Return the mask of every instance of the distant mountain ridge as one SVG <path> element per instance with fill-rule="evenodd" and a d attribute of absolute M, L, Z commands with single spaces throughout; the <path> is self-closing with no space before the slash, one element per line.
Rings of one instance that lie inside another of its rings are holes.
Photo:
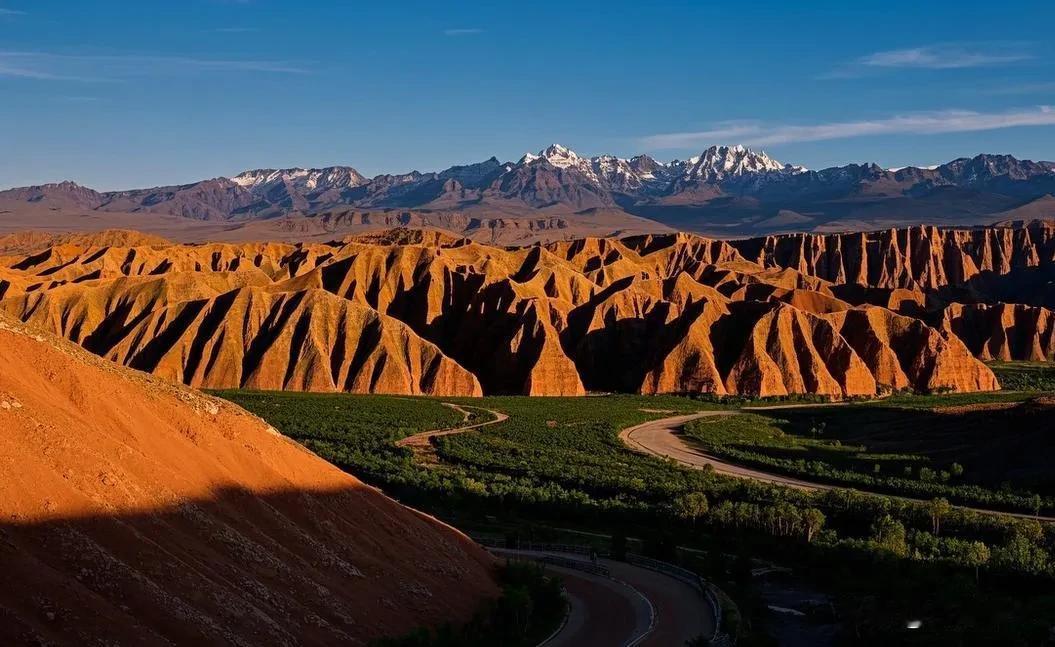
<path fill-rule="evenodd" d="M 557 143 L 511 163 L 496 158 L 428 173 L 384 174 L 369 179 L 350 166 L 248 170 L 231 178 L 221 177 L 183 185 L 100 193 L 70 182 L 0 191 L 0 204 L 43 203 L 59 208 L 168 214 L 201 220 L 246 220 L 316 213 L 351 207 L 360 209 L 493 210 L 528 216 L 539 210 L 573 213 L 599 209 L 617 209 L 682 229 L 754 234 L 785 229 L 792 223 L 797 229 L 826 230 L 851 222 L 928 222 L 932 224 L 980 224 L 987 215 L 1009 211 L 1055 192 L 1055 162 L 1019 160 L 1011 156 L 983 154 L 925 168 L 884 169 L 875 164 L 854 164 L 815 170 L 784 163 L 742 146 L 714 146 L 688 159 L 662 163 L 645 154 L 623 159 L 609 154 L 586 158 Z"/>

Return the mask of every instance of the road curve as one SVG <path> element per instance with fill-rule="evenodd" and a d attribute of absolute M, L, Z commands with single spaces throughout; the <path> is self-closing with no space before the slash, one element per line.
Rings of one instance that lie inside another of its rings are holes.
<path fill-rule="evenodd" d="M 622 430 L 619 437 L 629 446 L 642 452 L 673 459 L 684 465 L 700 469 L 710 465 L 716 473 L 742 478 L 747 478 L 805 490 L 823 490 L 832 489 L 830 485 L 815 483 L 730 463 L 705 453 L 685 441 L 678 432 L 689 422 L 708 417 L 726 416 L 740 414 L 742 410 L 717 410 L 677 416 L 647 422 Z"/>
<path fill-rule="evenodd" d="M 591 574 L 569 567 L 546 563 L 546 569 L 561 576 L 570 601 L 569 617 L 559 631 L 545 643 L 546 647 L 565 647 L 587 645 L 662 647 L 684 644 L 693 638 L 714 635 L 714 621 L 707 602 L 697 589 L 677 579 L 656 571 L 614 560 L 602 559 L 597 563 L 610 571 L 610 577 Z M 547 556 L 590 564 L 585 555 L 524 550 L 490 549 L 497 554 L 544 560 Z"/>
<path fill-rule="evenodd" d="M 426 450 L 432 446 L 431 442 L 433 438 L 461 433 L 502 422 L 508 420 L 509 416 L 500 412 L 480 407 L 468 407 L 468 408 L 490 413 L 494 418 L 486 421 L 457 428 L 433 430 L 418 433 L 398 440 L 395 444 L 399 447 L 410 447 L 416 450 Z M 463 422 L 468 421 L 471 414 L 465 407 L 452 403 L 442 403 L 442 404 L 463 414 Z"/>
<path fill-rule="evenodd" d="M 689 468 L 702 469 L 709 465 L 719 474 L 740 478 L 746 478 L 798 489 L 817 491 L 830 490 L 838 487 L 853 489 L 875 495 L 910 501 L 923 502 L 928 500 L 805 480 L 728 462 L 710 455 L 686 442 L 679 433 L 686 423 L 703 418 L 733 415 L 757 411 L 844 405 L 844 403 L 825 403 L 821 404 L 807 404 L 781 405 L 724 410 L 704 411 L 650 421 L 622 430 L 618 436 L 631 449 L 656 456 L 671 459 Z M 1051 522 L 1055 522 L 1055 517 L 1018 513 L 959 505 L 953 506 L 978 513 Z"/>

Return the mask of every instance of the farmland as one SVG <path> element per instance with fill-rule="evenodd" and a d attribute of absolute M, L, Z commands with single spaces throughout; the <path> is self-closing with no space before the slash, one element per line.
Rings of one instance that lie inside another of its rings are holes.
<path fill-rule="evenodd" d="M 818 482 L 923 499 L 942 497 L 963 505 L 1001 509 L 1033 514 L 1055 508 L 1055 478 L 1046 459 L 1055 448 L 1055 436 L 1047 423 L 1052 408 L 1033 402 L 1017 403 L 994 400 L 987 404 L 941 406 L 936 408 L 904 407 L 891 403 L 779 410 L 699 420 L 687 425 L 687 435 L 709 453 L 726 460 Z"/>
<path fill-rule="evenodd" d="M 328 459 L 407 502 L 461 524 L 532 528 L 561 527 L 642 538 L 649 551 L 662 555 L 669 545 L 695 546 L 711 554 L 740 552 L 796 564 L 837 593 L 848 614 L 880 587 L 900 602 L 876 605 L 852 622 L 878 636 L 901 636 L 893 619 L 905 603 L 940 618 L 955 611 L 904 583 L 930 580 L 971 592 L 977 612 L 931 639 L 1000 632 L 1008 614 L 1022 618 L 1017 630 L 1027 636 L 1048 631 L 1041 618 L 1055 616 L 1055 598 L 1021 593 L 1051 586 L 1055 535 L 1048 527 L 926 502 L 915 502 L 838 489 L 825 492 L 807 492 L 685 469 L 671 462 L 631 451 L 618 440 L 619 429 L 645 421 L 686 412 L 731 407 L 728 403 L 681 397 L 612 396 L 579 398 L 490 397 L 479 399 L 444 399 L 277 393 L 223 392 L 232 399 Z M 818 408 L 745 413 L 721 419 L 732 426 L 710 440 L 734 449 L 746 443 L 781 459 L 802 451 L 847 474 L 871 476 L 878 462 L 881 474 L 902 475 L 912 467 L 912 486 L 975 487 L 992 491 L 982 463 L 969 456 L 983 450 L 985 423 L 966 436 L 955 454 L 942 453 L 957 425 L 935 426 L 933 408 L 992 406 L 1029 397 L 1002 393 L 973 397 L 968 405 L 953 396 L 908 396 L 875 405 L 858 404 L 824 409 L 823 432 L 811 432 L 821 421 Z M 409 449 L 395 447 L 396 440 L 421 431 L 462 426 L 462 416 L 442 402 L 503 412 L 510 419 L 467 433 L 435 438 L 437 464 L 418 463 Z M 994 490 L 1017 496 L 1029 491 L 1016 484 Z M 734 576 L 719 567 L 709 575 L 722 582 Z M 935 435 L 911 443 L 913 427 Z M 859 574 L 857 579 L 827 577 L 847 569 Z M 955 493 L 928 489 L 921 496 L 944 494 L 951 501 Z M 749 591 L 749 583 L 730 584 L 734 591 Z M 965 467 L 962 474 L 952 477 L 956 461 Z M 896 435 L 877 442 L 883 428 Z M 1006 460 L 1017 460 L 1007 444 Z M 1039 431 L 1029 442 L 1043 441 Z"/>

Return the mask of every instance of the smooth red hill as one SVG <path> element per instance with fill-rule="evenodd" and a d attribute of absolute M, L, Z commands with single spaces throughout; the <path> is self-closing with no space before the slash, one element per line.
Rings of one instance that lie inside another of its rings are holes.
<path fill-rule="evenodd" d="M 233 405 L 161 379 L 114 365 L 53 336 L 37 333 L 0 315 L 0 518 L 0 566 L 5 585 L 0 588 L 0 641 L 4 644 L 363 644 L 382 635 L 399 635 L 416 626 L 466 621 L 486 598 L 497 594 L 491 557 L 457 531 L 397 503 L 322 460 Z"/>

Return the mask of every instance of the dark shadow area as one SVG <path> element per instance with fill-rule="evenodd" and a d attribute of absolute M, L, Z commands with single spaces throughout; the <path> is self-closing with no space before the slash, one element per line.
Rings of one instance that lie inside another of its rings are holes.
<path fill-rule="evenodd" d="M 491 560 L 469 541 L 419 513 L 400 508 L 373 489 L 364 486 L 334 491 L 281 491 L 262 495 L 239 488 L 221 488 L 212 496 L 148 511 L 78 516 L 24 523 L 7 518 L 0 524 L 0 567 L 6 585 L 0 588 L 0 644 L 245 644 L 354 644 L 386 635 L 400 635 L 414 627 L 467 621 L 487 598 L 497 594 Z"/>
<path fill-rule="evenodd" d="M 1024 489 L 1048 495 L 1055 494 L 1055 475 L 1052 471 L 1050 457 L 1055 454 L 1055 422 L 1052 405 L 1038 402 L 1027 402 L 1017 405 L 1000 407 L 968 406 L 940 411 L 886 407 L 860 406 L 752 412 L 770 418 L 787 434 L 810 440 L 837 441 L 843 446 L 864 446 L 863 457 L 856 457 L 856 453 L 821 449 L 804 451 L 752 446 L 752 450 L 776 457 L 823 461 L 835 467 L 870 474 L 876 463 L 882 463 L 881 476 L 902 476 L 905 465 L 924 466 L 936 471 L 949 470 L 954 462 L 964 467 L 963 475 L 950 480 L 950 485 L 978 485 L 994 491 L 1016 492 Z"/>

